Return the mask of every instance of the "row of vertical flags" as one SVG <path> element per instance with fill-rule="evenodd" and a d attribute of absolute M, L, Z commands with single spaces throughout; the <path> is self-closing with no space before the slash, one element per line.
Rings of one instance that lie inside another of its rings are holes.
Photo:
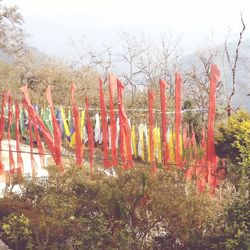
<path fill-rule="evenodd" d="M 33 156 L 34 140 L 40 157 L 41 165 L 44 166 L 45 147 L 49 151 L 60 171 L 63 171 L 62 146 L 66 141 L 68 146 L 74 149 L 76 165 L 82 166 L 84 159 L 84 147 L 88 147 L 88 161 L 92 172 L 94 165 L 95 144 L 101 144 L 103 153 L 103 164 L 105 168 L 116 167 L 121 165 L 123 169 L 129 169 L 133 167 L 135 161 L 139 159 L 150 163 L 153 173 L 160 165 L 168 168 L 171 164 L 184 171 L 188 180 L 195 179 L 198 191 L 203 192 L 207 183 L 213 193 L 219 182 L 221 174 L 218 170 L 218 159 L 215 153 L 214 142 L 214 126 L 216 110 L 216 87 L 220 78 L 220 73 L 216 65 L 211 65 L 208 121 L 207 132 L 203 129 L 201 143 L 197 144 L 194 130 L 182 128 L 181 95 L 182 81 L 180 74 L 176 73 L 175 78 L 175 121 L 174 126 L 170 126 L 167 115 L 167 100 L 166 93 L 167 83 L 163 80 L 159 81 L 161 105 L 161 127 L 155 126 L 154 105 L 156 96 L 153 90 L 148 89 L 148 124 L 139 123 L 133 124 L 126 114 L 123 103 L 124 84 L 113 75 L 109 75 L 109 103 L 105 103 L 102 80 L 99 81 L 100 114 L 95 115 L 95 124 L 90 116 L 88 98 L 85 99 L 85 109 L 80 111 L 75 101 L 75 86 L 72 82 L 70 89 L 70 97 L 72 109 L 67 112 L 62 108 L 55 108 L 52 101 L 50 85 L 45 92 L 45 96 L 49 105 L 48 109 L 40 109 L 31 103 L 27 86 L 22 86 L 23 98 L 22 102 L 12 101 L 11 92 L 2 94 L 2 102 L 0 124 L 0 174 L 5 171 L 1 158 L 1 142 L 6 135 L 9 143 L 9 168 L 10 174 L 17 172 L 23 174 L 23 164 L 20 147 L 20 138 L 26 138 L 26 143 L 30 144 L 30 157 L 32 169 L 32 175 L 36 177 L 36 163 Z M 14 160 L 10 142 L 11 137 L 16 140 L 17 160 Z M 109 112 L 105 106 L 109 104 Z"/>

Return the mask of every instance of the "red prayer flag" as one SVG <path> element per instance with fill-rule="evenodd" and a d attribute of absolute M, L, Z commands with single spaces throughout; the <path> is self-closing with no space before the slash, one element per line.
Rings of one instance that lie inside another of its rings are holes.
<path fill-rule="evenodd" d="M 29 131 L 29 135 L 30 151 L 31 164 L 32 172 L 32 178 L 35 178 L 37 173 L 37 165 L 34 158 L 33 153 L 33 144 L 32 127 L 32 119 L 30 117 L 31 113 L 29 113 L 28 127 Z M 33 123 L 33 127 L 35 127 L 34 125 Z"/>
<path fill-rule="evenodd" d="M 23 91 L 24 95 L 23 106 L 28 110 L 29 114 L 29 120 L 31 124 L 31 120 L 32 121 L 34 128 L 34 130 L 38 144 L 38 148 L 40 159 L 44 156 L 44 152 L 40 141 L 40 137 L 38 131 L 38 127 L 40 128 L 44 139 L 46 142 L 54 160 L 57 165 L 58 159 L 55 152 L 55 146 L 56 142 L 55 141 L 52 137 L 49 130 L 48 129 L 44 124 L 42 120 L 39 116 L 35 111 L 31 103 L 28 92 L 28 89 L 27 84 L 20 89 Z M 32 131 L 31 129 L 30 135 L 32 136 Z M 34 166 L 34 158 L 32 161 Z M 62 168 L 59 169 L 62 170 Z"/>
<path fill-rule="evenodd" d="M 72 108 L 74 119 L 75 134 L 76 142 L 76 164 L 80 166 L 83 164 L 83 153 L 84 147 L 81 136 L 81 130 L 80 119 L 80 115 L 77 106 L 75 102 L 74 96 L 75 90 L 75 84 L 73 83 L 71 83 L 71 91 L 70 89 L 71 94 L 71 98 Z"/>
<path fill-rule="evenodd" d="M 87 122 L 88 138 L 89 155 L 89 158 L 91 171 L 92 173 L 93 167 L 94 151 L 94 144 L 93 129 L 91 120 L 89 116 L 88 109 L 88 99 L 86 96 L 85 103 L 85 114 Z"/>
<path fill-rule="evenodd" d="M 208 168 L 208 183 L 210 187 L 210 192 L 213 196 L 215 193 L 215 189 L 218 184 L 218 180 L 216 174 L 216 172 L 214 170 L 214 165 L 209 163 Z M 214 164 L 216 165 L 216 159 Z"/>
<path fill-rule="evenodd" d="M 102 86 L 102 81 L 103 80 L 99 79 L 99 95 L 100 99 L 101 117 L 102 128 L 103 146 L 104 159 L 103 163 L 105 168 L 110 167 L 110 165 L 108 157 L 109 157 L 108 152 L 108 129 L 107 116 L 107 112 L 105 104 L 103 91 Z"/>
<path fill-rule="evenodd" d="M 111 144 L 112 160 L 112 164 L 113 166 L 117 166 L 118 165 L 117 156 L 116 140 L 117 136 L 117 132 L 115 115 L 114 108 L 114 99 L 115 91 L 117 87 L 117 81 L 116 77 L 110 74 L 109 77 L 109 86 L 110 104 L 110 117 L 111 135 Z"/>
<path fill-rule="evenodd" d="M 36 125 L 36 113 L 33 107 L 34 106 L 29 105 L 27 108 L 30 115 L 31 120 L 32 120 L 34 132 L 37 144 L 38 152 L 39 152 L 39 156 L 41 164 L 41 166 L 44 166 L 45 164 L 44 155 L 45 155 L 41 140 L 39 133 L 38 128 Z M 53 150 L 52 153 L 53 155 Z"/>
<path fill-rule="evenodd" d="M 167 132 L 167 123 L 166 106 L 166 83 L 164 80 L 160 80 L 160 87 L 161 105 L 161 111 L 162 129 L 162 135 L 163 153 L 163 162 L 164 166 L 166 166 L 169 160 L 169 155 L 170 157 L 169 150 L 169 149 L 166 136 Z"/>
<path fill-rule="evenodd" d="M 36 114 L 36 123 L 39 127 L 41 130 L 43 137 L 47 144 L 50 152 L 51 152 L 53 158 L 57 166 L 58 165 L 60 164 L 57 164 L 58 160 L 57 162 L 58 158 L 56 157 L 55 148 L 55 143 L 56 143 L 53 139 L 50 132 L 44 124 L 41 118 Z M 63 171 L 62 167 L 60 165 L 60 171 Z"/>
<path fill-rule="evenodd" d="M 47 100 L 50 106 L 51 111 L 53 128 L 54 138 L 55 143 L 54 144 L 54 148 L 56 163 L 56 165 L 61 166 L 62 169 L 62 163 L 61 146 L 61 131 L 54 112 L 53 101 L 52 101 L 50 85 L 48 85 L 48 86 L 45 93 Z"/>
<path fill-rule="evenodd" d="M 126 138 L 125 131 L 125 126 L 122 111 L 122 97 L 123 85 L 117 79 L 118 93 L 118 114 L 119 118 L 120 132 L 120 154 L 121 156 L 123 169 L 127 169 L 128 168 L 126 163 L 125 148 L 126 144 L 125 143 L 125 136 Z"/>
<path fill-rule="evenodd" d="M 16 143 L 17 159 L 17 171 L 21 174 L 23 175 L 23 162 L 21 154 L 20 143 L 20 130 L 19 123 L 20 115 L 19 102 L 17 101 L 15 101 L 15 114 L 16 120 L 15 118 L 16 124 Z"/>
<path fill-rule="evenodd" d="M 206 155 L 208 164 L 208 182 L 210 185 L 211 190 L 212 194 L 214 194 L 216 185 L 217 185 L 217 179 L 215 175 L 217 167 L 217 158 L 215 153 L 214 138 L 214 127 L 216 111 L 216 89 L 217 85 L 220 80 L 220 72 L 216 65 L 212 64 L 211 63 L 210 82 L 209 103 L 208 121 L 207 138 L 207 151 Z"/>
<path fill-rule="evenodd" d="M 202 129 L 202 133 L 201 144 L 200 146 L 202 150 L 202 156 L 201 161 L 203 166 L 206 162 L 206 144 L 205 135 L 205 131 L 203 127 Z"/>
<path fill-rule="evenodd" d="M 29 118 L 31 122 L 32 120 L 35 135 L 36 139 L 37 145 L 38 150 L 41 164 L 41 166 L 43 166 L 45 165 L 44 156 L 44 151 L 39 133 L 38 128 L 36 125 L 36 116 L 37 116 L 36 112 L 33 107 L 30 100 L 28 90 L 28 86 L 26 85 L 22 87 L 21 88 L 21 89 L 24 95 L 23 106 L 25 107 L 29 114 Z M 53 155 L 53 151 L 51 151 L 52 153 Z"/>
<path fill-rule="evenodd" d="M 209 102 L 208 123 L 207 136 L 207 161 L 213 163 L 215 160 L 216 154 L 215 156 L 214 137 L 214 128 L 216 109 L 216 87 L 220 79 L 220 72 L 216 65 L 212 64 L 211 66 L 210 79 L 210 83 Z"/>
<path fill-rule="evenodd" d="M 124 170 L 133 166 L 132 152 L 131 141 L 131 129 L 129 125 L 128 119 L 124 109 L 123 102 L 123 96 L 124 86 L 117 78 L 118 98 L 119 120 L 120 126 L 120 145 L 121 155 L 123 160 L 123 164 Z M 126 152 L 126 156 L 125 158 L 124 146 L 125 144 Z"/>

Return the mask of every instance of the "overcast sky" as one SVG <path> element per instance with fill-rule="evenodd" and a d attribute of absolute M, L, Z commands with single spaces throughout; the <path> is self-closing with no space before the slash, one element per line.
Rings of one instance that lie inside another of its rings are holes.
<path fill-rule="evenodd" d="M 122 29 L 128 32 L 136 33 L 143 32 L 155 38 L 159 37 L 161 33 L 171 33 L 173 37 L 180 38 L 179 46 L 184 54 L 192 53 L 196 50 L 206 46 L 212 41 L 217 44 L 224 41 L 229 29 L 231 29 L 232 40 L 236 39 L 241 27 L 240 18 L 241 10 L 247 27 L 245 38 L 250 38 L 250 5 L 250 0 L 244 0 L 170 0 L 93 0 L 4 0 L 4 3 L 11 5 L 18 5 L 25 21 L 25 28 L 30 36 L 29 40 L 31 45 L 48 54 L 60 56 L 69 56 L 72 52 L 71 41 L 78 41 L 85 35 L 91 43 L 98 47 L 103 43 L 111 45 L 117 43 L 118 38 L 117 33 Z"/>

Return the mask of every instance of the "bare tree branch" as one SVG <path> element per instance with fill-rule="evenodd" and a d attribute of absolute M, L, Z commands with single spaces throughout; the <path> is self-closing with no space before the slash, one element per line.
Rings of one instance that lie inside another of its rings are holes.
<path fill-rule="evenodd" d="M 228 106 L 227 110 L 228 118 L 231 114 L 232 106 L 232 97 L 235 95 L 237 82 L 236 81 L 236 77 L 237 67 L 238 63 L 240 46 L 242 41 L 244 30 L 245 32 L 246 26 L 241 12 L 241 19 L 242 29 L 239 35 L 239 37 L 235 52 L 235 54 L 233 64 L 230 57 L 227 45 L 227 41 L 226 39 L 225 45 L 225 49 L 228 63 L 229 63 L 232 75 L 232 91 L 228 98 Z"/>

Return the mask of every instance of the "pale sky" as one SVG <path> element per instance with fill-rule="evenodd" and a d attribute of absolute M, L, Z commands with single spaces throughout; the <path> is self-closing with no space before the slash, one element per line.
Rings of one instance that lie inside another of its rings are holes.
<path fill-rule="evenodd" d="M 122 0 L 51 0 L 3 0 L 6 5 L 18 5 L 25 21 L 25 29 L 30 36 L 29 40 L 31 45 L 48 54 L 60 56 L 68 56 L 72 53 L 71 41 L 78 41 L 84 36 L 97 47 L 104 43 L 110 45 L 116 44 L 118 39 L 117 33 L 122 29 L 128 32 L 136 33 L 143 32 L 155 39 L 165 32 L 180 38 L 179 46 L 185 55 L 208 45 L 212 39 L 215 44 L 222 43 L 231 28 L 232 40 L 236 39 L 241 27 L 240 18 L 240 12 L 242 11 L 246 26 L 245 39 L 250 38 L 250 0 L 185 0 Z"/>

